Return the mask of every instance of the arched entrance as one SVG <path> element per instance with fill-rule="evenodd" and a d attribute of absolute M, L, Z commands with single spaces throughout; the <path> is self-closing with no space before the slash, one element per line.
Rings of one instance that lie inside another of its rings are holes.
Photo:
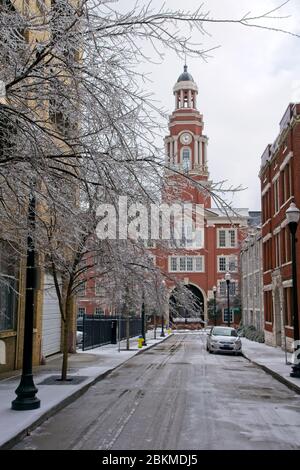
<path fill-rule="evenodd" d="M 175 324 L 178 323 L 186 323 L 184 324 L 193 323 L 204 323 L 204 311 L 205 305 L 203 293 L 201 291 L 198 287 L 192 284 L 188 284 L 179 289 L 175 288 L 172 292 L 169 301 L 169 317 L 171 322 Z"/>

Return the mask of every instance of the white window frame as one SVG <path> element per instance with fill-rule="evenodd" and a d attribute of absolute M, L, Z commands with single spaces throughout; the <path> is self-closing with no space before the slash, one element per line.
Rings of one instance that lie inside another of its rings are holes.
<path fill-rule="evenodd" d="M 95 309 L 94 314 L 97 315 L 103 315 L 104 313 L 104 309 L 101 307 L 95 307 Z M 101 313 L 97 313 L 97 310 L 101 310 Z"/>
<path fill-rule="evenodd" d="M 204 248 L 204 239 L 205 235 L 204 228 L 202 228 L 195 230 L 195 228 L 190 225 L 186 225 L 184 228 L 184 239 L 180 241 L 180 246 L 182 247 L 199 249 Z"/>
<path fill-rule="evenodd" d="M 77 288 L 76 296 L 82 298 L 82 297 L 86 297 L 87 285 L 87 280 L 82 281 L 84 282 L 81 281 Z"/>
<path fill-rule="evenodd" d="M 182 169 L 185 171 L 190 171 L 192 166 L 192 155 L 191 148 L 187 146 L 183 146 L 181 150 L 181 161 Z M 189 153 L 189 165 L 187 169 L 184 165 L 184 161 L 183 154 L 187 149 Z"/>
<path fill-rule="evenodd" d="M 178 272 L 178 257 L 174 256 L 170 256 L 169 259 L 169 271 L 172 272 Z M 173 269 L 172 264 L 173 266 L 173 261 L 175 266 L 176 264 L 176 269 Z"/>
<path fill-rule="evenodd" d="M 226 248 L 224 249 L 233 248 L 237 248 L 237 229 L 235 228 L 218 228 L 217 231 L 217 248 L 221 249 Z M 221 246 L 220 243 L 220 232 L 221 232 L 224 231 L 225 233 L 225 246 Z M 233 231 L 235 233 L 234 238 L 235 238 L 235 242 L 233 245 L 231 242 L 231 235 Z"/>
<path fill-rule="evenodd" d="M 274 204 L 274 213 L 276 214 L 279 212 L 280 208 L 280 197 L 279 185 L 280 187 L 279 181 L 279 177 L 278 177 L 274 180 L 273 185 Z"/>
<path fill-rule="evenodd" d="M 218 256 L 217 258 L 218 270 L 216 271 L 221 272 L 226 272 L 227 263 L 226 256 Z M 224 269 L 221 269 L 221 260 L 224 260 Z"/>
<path fill-rule="evenodd" d="M 218 285 L 218 294 L 222 297 L 227 297 L 227 285 L 226 280 L 222 279 L 221 279 L 217 281 Z M 238 295 L 239 283 L 237 280 L 231 280 L 230 282 L 230 293 L 229 291 L 230 297 Z M 221 284 L 225 285 L 225 294 L 221 293 Z M 232 287 L 231 287 L 234 283 L 235 286 L 235 290 L 234 295 L 231 291 Z"/>
<path fill-rule="evenodd" d="M 201 273 L 205 272 L 205 259 L 204 255 L 200 255 L 194 256 L 182 255 L 184 256 L 169 256 L 169 272 L 174 273 L 179 273 L 196 272 Z M 192 260 L 192 270 L 188 269 L 187 263 L 188 258 Z M 201 264 L 201 269 L 197 269 L 197 264 Z M 176 270 L 174 269 L 175 263 L 175 259 L 176 261 Z M 184 259 L 184 262 L 183 262 L 179 260 Z"/>
<path fill-rule="evenodd" d="M 218 255 L 217 258 L 217 272 L 219 273 L 230 272 L 234 273 L 238 272 L 238 259 L 237 255 Z M 225 259 L 225 269 L 223 270 L 220 269 L 220 261 L 221 259 Z M 230 263 L 231 263 L 234 258 L 235 269 L 230 269 Z"/>
<path fill-rule="evenodd" d="M 78 307 L 77 312 L 77 318 L 83 318 L 83 317 L 86 313 L 86 307 Z M 82 311 L 82 314 L 78 312 Z"/>

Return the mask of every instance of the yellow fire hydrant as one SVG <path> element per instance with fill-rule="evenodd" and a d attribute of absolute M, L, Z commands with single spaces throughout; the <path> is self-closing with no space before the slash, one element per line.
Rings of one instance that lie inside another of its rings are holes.
<path fill-rule="evenodd" d="M 144 342 L 144 338 L 141 336 L 139 336 L 138 341 L 138 348 L 142 348 Z"/>

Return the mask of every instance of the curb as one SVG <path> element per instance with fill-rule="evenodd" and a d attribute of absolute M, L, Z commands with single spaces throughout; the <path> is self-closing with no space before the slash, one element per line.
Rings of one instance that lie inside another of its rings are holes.
<path fill-rule="evenodd" d="M 260 368 L 277 380 L 288 387 L 290 389 L 294 391 L 299 394 L 300 394 L 300 384 L 299 382 L 299 386 L 290 381 L 278 373 L 266 366 L 257 362 L 250 358 L 243 352 L 243 354 L 242 352 L 243 357 L 256 366 Z"/>
<path fill-rule="evenodd" d="M 152 348 L 160 344 L 166 340 L 174 334 L 172 332 L 171 334 L 161 339 L 161 341 L 154 344 L 148 346 L 144 349 L 139 350 L 132 356 L 120 364 L 106 371 L 95 377 L 89 382 L 85 384 L 78 390 L 72 393 L 67 397 L 47 411 L 29 425 L 17 434 L 2 444 L 0 446 L 0 450 L 9 450 L 23 438 L 30 434 L 30 433 L 48 419 L 83 395 L 88 389 L 117 369 L 122 366 L 129 361 L 134 357 L 139 354 L 143 353 Z"/>

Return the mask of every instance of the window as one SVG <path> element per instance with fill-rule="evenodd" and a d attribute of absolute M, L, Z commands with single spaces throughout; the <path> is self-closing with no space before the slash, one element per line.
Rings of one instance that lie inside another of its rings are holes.
<path fill-rule="evenodd" d="M 219 272 L 226 272 L 226 257 L 220 257 L 218 258 L 219 260 L 219 266 L 218 268 Z"/>
<path fill-rule="evenodd" d="M 176 271 L 185 272 L 204 272 L 204 256 L 190 256 L 186 257 L 185 256 L 181 257 L 170 257 L 170 272 L 178 272 Z"/>
<path fill-rule="evenodd" d="M 292 326 L 293 322 L 292 321 L 292 288 L 289 287 L 284 289 L 285 310 L 285 325 L 290 326 Z"/>
<path fill-rule="evenodd" d="M 153 266 L 155 266 L 156 262 L 156 256 L 151 254 L 149 255 L 148 256 L 150 265 Z"/>
<path fill-rule="evenodd" d="M 202 228 L 198 229 L 200 228 L 195 229 L 192 225 L 188 224 L 186 224 L 183 231 L 183 237 L 181 241 L 180 242 L 180 246 L 183 247 L 192 248 L 196 248 L 200 249 L 204 247 L 204 229 Z"/>
<path fill-rule="evenodd" d="M 100 316 L 100 315 L 104 315 L 104 311 L 103 308 L 99 307 L 96 307 L 95 310 L 95 315 Z"/>
<path fill-rule="evenodd" d="M 273 310 L 272 291 L 270 290 L 264 292 L 264 298 L 265 316 L 265 321 L 269 322 L 273 322 Z"/>
<path fill-rule="evenodd" d="M 275 250 L 275 266 L 276 268 L 280 266 L 281 264 L 281 255 L 280 238 L 280 233 L 279 233 L 274 236 Z"/>
<path fill-rule="evenodd" d="M 196 262 L 196 267 L 195 271 L 200 272 L 204 271 L 203 261 L 203 257 L 202 256 L 198 256 L 195 258 Z"/>
<path fill-rule="evenodd" d="M 227 291 L 227 285 L 225 279 L 224 281 L 220 281 L 219 284 L 219 292 L 220 296 L 224 297 L 225 295 L 226 297 Z"/>
<path fill-rule="evenodd" d="M 237 270 L 237 257 L 235 256 L 219 256 L 218 259 L 218 272 L 228 272 L 226 271 L 232 272 L 236 272 Z"/>
<path fill-rule="evenodd" d="M 150 238 L 144 241 L 145 247 L 150 248 L 155 248 L 155 241 Z"/>
<path fill-rule="evenodd" d="M 278 212 L 280 207 L 279 194 L 279 178 L 277 178 L 274 182 L 273 186 L 274 196 L 274 210 L 276 214 Z"/>
<path fill-rule="evenodd" d="M 234 256 L 232 256 L 228 258 L 228 268 L 229 272 L 236 272 L 237 270 L 237 258 Z"/>
<path fill-rule="evenodd" d="M 2 241 L 0 244 L 0 271 L 1 275 L 0 286 L 0 331 L 10 330 L 15 328 L 17 311 L 18 298 L 17 294 L 18 286 L 18 259 L 13 250 L 8 243 Z"/>
<path fill-rule="evenodd" d="M 231 281 L 229 286 L 229 290 L 230 296 L 235 296 L 237 293 L 237 282 L 233 281 L 233 282 Z"/>
<path fill-rule="evenodd" d="M 284 247 L 285 259 L 284 257 L 285 263 L 287 263 L 291 261 L 291 235 L 288 226 L 287 226 L 283 229 L 284 239 Z"/>
<path fill-rule="evenodd" d="M 230 247 L 235 247 L 236 245 L 236 231 L 234 230 L 229 230 L 230 242 Z"/>
<path fill-rule="evenodd" d="M 263 218 L 262 222 L 264 223 L 265 222 L 270 219 L 271 215 L 270 210 L 270 190 L 268 189 L 264 195 L 262 200 Z"/>
<path fill-rule="evenodd" d="M 291 163 L 287 163 L 283 171 L 282 176 L 282 185 L 283 199 L 282 203 L 286 202 L 292 195 L 292 191 L 291 172 Z"/>
<path fill-rule="evenodd" d="M 222 229 L 218 230 L 218 247 L 221 248 L 235 248 L 237 245 L 237 233 L 236 229 Z"/>
<path fill-rule="evenodd" d="M 104 297 L 105 295 L 105 290 L 102 285 L 101 281 L 97 280 L 95 282 L 95 295 L 97 296 Z"/>
<path fill-rule="evenodd" d="M 226 234 L 225 230 L 220 230 L 219 233 L 219 247 L 226 247 Z"/>
<path fill-rule="evenodd" d="M 81 280 L 81 283 L 78 285 L 77 290 L 77 296 L 82 297 L 84 297 L 86 294 L 86 281 L 82 282 Z"/>
<path fill-rule="evenodd" d="M 82 318 L 84 316 L 86 312 L 86 308 L 84 307 L 79 307 L 78 310 L 77 314 L 77 318 Z"/>
<path fill-rule="evenodd" d="M 259 273 L 255 273 L 255 297 L 259 297 L 260 291 L 259 289 L 260 285 L 260 278 Z"/>
<path fill-rule="evenodd" d="M 182 153 L 182 167 L 184 171 L 188 171 L 190 170 L 191 160 L 191 153 L 189 148 L 183 148 Z"/>
<path fill-rule="evenodd" d="M 179 258 L 180 264 L 180 271 L 186 271 L 186 259 L 185 257 L 181 257 Z"/>
<path fill-rule="evenodd" d="M 188 257 L 187 260 L 187 271 L 193 271 L 193 259 L 192 257 Z"/>
<path fill-rule="evenodd" d="M 177 258 L 175 257 L 171 257 L 171 267 L 170 265 L 171 271 L 176 272 L 177 270 Z"/>
<path fill-rule="evenodd" d="M 227 284 L 225 280 L 220 280 L 219 283 L 219 295 L 222 297 L 227 297 Z M 237 293 L 238 288 L 238 284 L 237 281 L 230 281 L 229 288 L 229 295 L 231 296 L 235 296 Z"/>

